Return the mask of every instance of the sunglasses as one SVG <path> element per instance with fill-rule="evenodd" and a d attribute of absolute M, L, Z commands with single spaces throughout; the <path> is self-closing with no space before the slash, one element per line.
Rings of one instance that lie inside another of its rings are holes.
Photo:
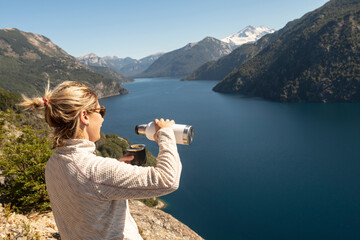
<path fill-rule="evenodd" d="M 101 108 L 97 108 L 88 110 L 88 112 L 94 112 L 99 113 L 102 117 L 103 119 L 104 117 L 106 112 L 106 108 L 103 106 L 99 107 Z M 99 110 L 101 111 L 98 111 Z"/>

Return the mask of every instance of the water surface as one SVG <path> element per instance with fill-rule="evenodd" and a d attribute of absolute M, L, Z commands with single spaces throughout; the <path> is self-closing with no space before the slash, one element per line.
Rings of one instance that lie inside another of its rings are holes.
<path fill-rule="evenodd" d="M 360 239 L 360 104 L 314 103 L 278 103 L 236 95 L 221 94 L 210 91 L 217 81 L 200 81 L 182 82 L 178 79 L 162 78 L 140 79 L 123 85 L 132 93 L 125 95 L 102 99 L 101 104 L 107 106 L 107 114 L 102 129 L 106 133 L 114 133 L 127 138 L 134 143 L 144 143 L 153 153 L 157 155 L 157 144 L 134 134 L 135 124 L 147 123 L 155 118 L 161 117 L 173 119 L 178 123 L 192 125 L 196 131 L 192 146 L 178 146 L 183 166 L 180 188 L 175 192 L 162 198 L 170 205 L 165 210 L 207 239 L 243 239 L 252 240 L 275 239 Z"/>

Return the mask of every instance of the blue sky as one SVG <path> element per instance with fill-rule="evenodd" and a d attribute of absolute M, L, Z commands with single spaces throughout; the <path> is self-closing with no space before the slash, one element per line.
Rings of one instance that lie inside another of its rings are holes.
<path fill-rule="evenodd" d="M 59 1 L 43 0 L 0 0 L 0 28 L 17 28 L 23 31 L 36 33 L 46 36 L 72 56 L 82 56 L 92 52 L 102 57 L 107 56 L 130 57 L 138 59 L 159 52 L 167 52 L 183 47 L 188 43 L 200 41 L 206 36 L 210 36 L 221 39 L 239 31 L 249 25 L 258 26 L 264 26 L 278 30 L 285 26 L 287 22 L 299 18 L 308 12 L 314 10 L 327 2 L 327 0 L 195 0 L 155 0 L 151 1 L 141 0 L 104 0 L 100 1 L 66 0 Z"/>

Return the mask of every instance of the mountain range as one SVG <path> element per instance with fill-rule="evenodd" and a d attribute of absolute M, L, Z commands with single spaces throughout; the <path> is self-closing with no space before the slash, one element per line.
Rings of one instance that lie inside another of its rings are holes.
<path fill-rule="evenodd" d="M 142 72 L 148 68 L 154 61 L 165 53 L 157 53 L 143 58 L 138 60 L 128 57 L 124 58 L 120 58 L 115 56 L 111 56 L 99 57 L 93 53 L 80 57 L 77 57 L 77 60 L 87 65 L 91 66 L 106 67 L 113 70 L 122 75 L 126 77 L 132 77 Z"/>
<path fill-rule="evenodd" d="M 45 37 L 34 33 L 27 33 L 14 29 L 0 29 L 0 87 L 15 93 L 24 92 L 32 94 L 39 93 L 49 78 L 53 85 L 65 80 L 77 80 L 86 82 L 99 92 L 99 96 L 107 96 L 127 92 L 119 85 L 130 80 L 109 69 L 128 69 L 128 73 L 138 77 L 153 77 L 186 76 L 184 80 L 199 79 L 210 79 L 221 80 L 212 90 L 225 93 L 237 93 L 279 101 L 299 102 L 303 101 L 320 102 L 342 101 L 351 102 L 360 101 L 360 2 L 356 0 L 331 0 L 323 6 L 306 14 L 301 18 L 290 22 L 283 28 L 275 32 L 265 27 L 258 28 L 250 26 L 235 34 L 223 39 L 224 41 L 209 37 L 195 43 L 190 43 L 182 48 L 163 54 L 156 54 L 140 60 L 128 58 L 107 57 L 101 58 L 92 53 L 76 60 Z M 148 68 L 142 71 L 139 62 L 148 64 Z"/>
<path fill-rule="evenodd" d="M 0 30 L 0 87 L 13 93 L 31 95 L 42 95 L 49 79 L 51 87 L 52 87 L 66 80 L 79 81 L 84 83 L 94 90 L 99 98 L 109 96 L 128 93 L 128 91 L 120 86 L 122 79 L 114 80 L 103 76 L 80 62 L 50 41 L 50 39 L 38 34 L 20 31 L 21 30 L 10 28 Z M 128 79 L 123 80 L 128 82 Z"/>
<path fill-rule="evenodd" d="M 230 72 L 214 87 L 215 91 L 227 93 L 239 93 L 279 101 L 302 102 L 360 102 L 360 2 L 356 0 L 331 0 L 323 6 L 306 14 L 301 18 L 288 23 L 284 28 L 272 34 L 265 36 L 256 43 L 246 47 L 255 49 L 255 53 Z M 220 65 L 233 56 L 229 55 L 220 60 L 212 65 Z M 262 48 L 258 48 L 258 44 L 263 44 Z"/>
<path fill-rule="evenodd" d="M 271 30 L 265 27 L 258 27 L 248 26 L 237 33 L 223 39 L 222 41 L 212 37 L 207 37 L 198 42 L 188 44 L 182 48 L 166 53 L 157 60 L 146 70 L 135 77 L 166 77 L 170 76 L 183 77 L 188 75 L 202 65 L 210 61 L 214 61 L 222 57 L 227 55 L 242 44 L 255 41 L 269 32 L 273 32 L 275 30 Z"/>
<path fill-rule="evenodd" d="M 253 42 L 267 34 L 275 31 L 263 26 L 260 27 L 248 26 L 246 28 L 221 40 L 221 41 L 212 37 L 207 37 L 198 42 L 190 43 L 183 47 L 167 53 L 162 53 L 154 54 L 139 60 L 133 59 L 129 57 L 125 58 L 119 58 L 115 56 L 111 57 L 99 57 L 92 53 L 82 57 L 76 58 L 81 62 L 90 66 L 105 66 L 125 76 L 134 77 L 157 77 L 180 76 L 186 76 L 203 64 L 210 61 L 219 59 L 219 58 L 228 54 L 234 49 L 245 43 Z"/>

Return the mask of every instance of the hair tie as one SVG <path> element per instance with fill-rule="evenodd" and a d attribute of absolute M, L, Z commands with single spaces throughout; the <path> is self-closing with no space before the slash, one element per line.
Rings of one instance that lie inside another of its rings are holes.
<path fill-rule="evenodd" d="M 48 105 L 48 100 L 43 97 L 42 98 L 44 102 L 45 107 L 49 106 Z"/>

